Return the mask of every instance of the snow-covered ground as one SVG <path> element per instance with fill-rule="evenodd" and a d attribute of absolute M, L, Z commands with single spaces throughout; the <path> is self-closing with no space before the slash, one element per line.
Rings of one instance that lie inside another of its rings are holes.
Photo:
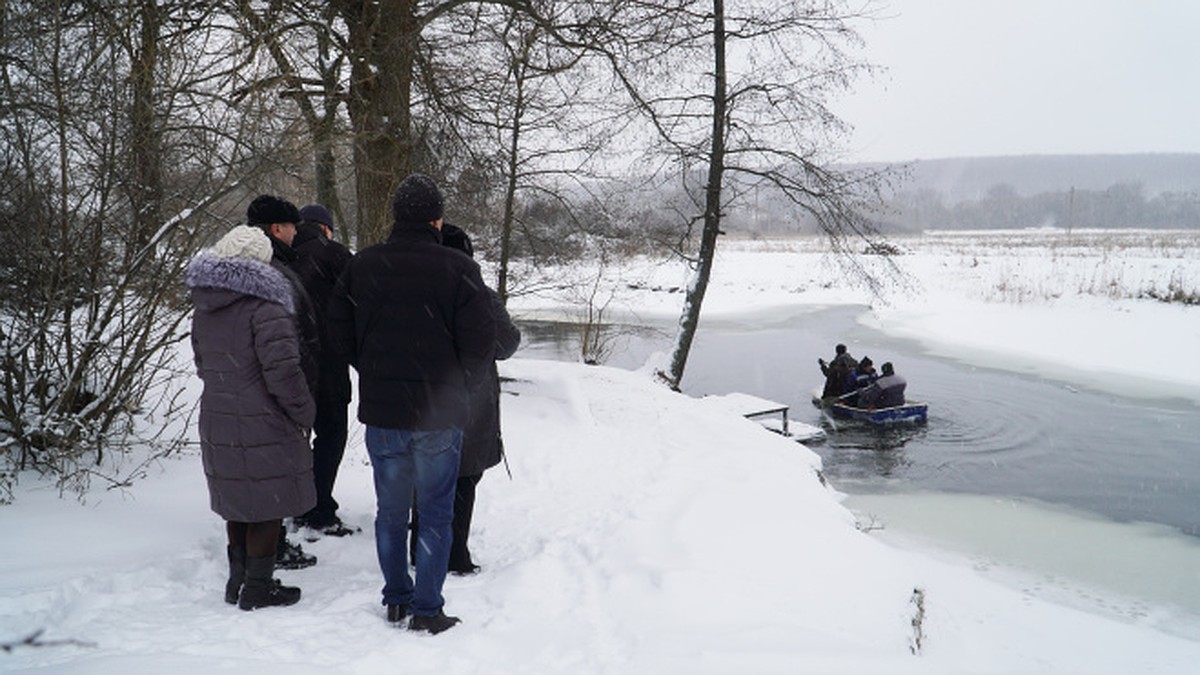
<path fill-rule="evenodd" d="M 769 310 L 852 304 L 867 307 L 860 320 L 895 336 L 918 339 L 932 352 L 974 364 L 1044 374 L 1127 395 L 1200 399 L 1200 304 L 1164 303 L 1151 299 L 1178 290 L 1200 303 L 1200 231 L 1078 230 L 1041 229 L 1020 231 L 938 232 L 892 238 L 903 254 L 892 258 L 904 276 L 885 285 L 882 297 L 873 297 L 833 256 L 822 238 L 754 241 L 722 239 L 703 310 L 703 318 L 749 315 Z M 596 305 L 606 304 L 607 319 L 677 319 L 691 273 L 681 265 L 641 260 L 619 267 L 572 271 L 572 278 L 589 279 L 601 273 L 606 281 L 592 296 Z M 532 316 L 581 319 L 584 315 L 578 291 L 514 297 L 514 312 Z M 863 268 L 886 280 L 888 266 L 877 256 L 860 256 Z"/>
<path fill-rule="evenodd" d="M 493 469 L 481 484 L 473 544 L 482 574 L 446 582 L 447 610 L 464 624 L 436 637 L 410 635 L 385 623 L 379 601 L 380 579 L 371 535 L 374 500 L 361 430 L 355 425 L 336 491 L 345 518 L 364 532 L 305 545 L 321 559 L 315 567 L 278 576 L 305 589 L 299 605 L 246 613 L 221 601 L 225 571 L 223 523 L 209 511 L 198 457 L 190 453 L 155 465 L 150 476 L 125 490 L 90 493 L 83 505 L 26 476 L 12 505 L 0 507 L 0 644 L 0 671 L 158 673 L 256 669 L 261 672 L 626 673 L 703 672 L 794 673 L 1191 673 L 1200 661 L 1200 642 L 1161 632 L 1151 620 L 1119 619 L 1060 605 L 1034 591 L 996 582 L 952 558 L 890 546 L 860 527 L 836 491 L 819 480 L 817 455 L 713 404 L 666 391 L 642 372 L 516 358 L 505 364 L 504 429 L 513 478 Z M 942 355 L 1016 369 L 1047 370 L 1082 384 L 1200 398 L 1199 308 L 1134 298 L 1148 288 L 1198 288 L 1198 232 L 1168 245 L 1080 246 L 1054 233 L 982 236 L 926 236 L 900 242 L 910 252 L 898 259 L 913 283 L 879 302 L 841 284 L 842 274 L 816 241 L 725 242 L 704 312 L 729 316 L 770 307 L 856 303 L 873 305 L 863 317 L 886 331 L 916 337 Z M 647 264 L 604 270 L 614 289 L 611 311 L 648 317 L 677 315 L 687 274 L 680 266 Z M 554 312 L 563 298 L 523 296 L 512 311 L 529 316 Z"/>

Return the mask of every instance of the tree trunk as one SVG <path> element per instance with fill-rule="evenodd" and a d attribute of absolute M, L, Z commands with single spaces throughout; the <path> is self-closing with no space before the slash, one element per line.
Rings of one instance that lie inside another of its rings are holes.
<path fill-rule="evenodd" d="M 345 241 L 349 232 L 342 219 L 340 199 L 337 190 L 336 163 L 334 151 L 334 124 L 336 120 L 336 112 L 330 113 L 327 108 L 326 114 L 313 129 L 313 145 L 316 191 L 316 201 L 328 208 L 335 218 L 335 226 L 343 227 L 343 235 L 339 238 Z"/>
<path fill-rule="evenodd" d="M 156 0 L 142 0 L 138 9 L 140 21 L 139 45 L 131 65 L 130 81 L 132 86 L 133 102 L 130 127 L 132 138 L 129 146 L 132 152 L 133 184 L 130 191 L 130 199 L 133 210 L 134 230 L 126 256 L 137 256 L 162 224 L 161 211 L 163 190 L 162 151 L 162 134 L 154 102 L 157 52 L 161 22 L 160 10 Z"/>
<path fill-rule="evenodd" d="M 679 390 L 692 343 L 699 326 L 701 308 L 710 278 L 721 221 L 721 203 L 724 168 L 727 97 L 724 16 L 724 0 L 713 0 L 714 84 L 712 103 L 712 123 L 708 173 L 705 194 L 705 208 L 700 249 L 695 273 L 686 295 L 676 343 L 665 379 L 672 389 Z"/>
<path fill-rule="evenodd" d="M 343 59 L 339 57 L 330 61 L 329 55 L 333 48 L 332 41 L 327 33 L 321 31 L 318 35 L 323 99 L 323 113 L 316 121 L 313 131 L 315 181 L 317 202 L 327 207 L 335 219 L 335 229 L 341 229 L 339 240 L 349 241 L 351 231 L 345 219 L 337 187 L 337 174 L 335 154 L 336 126 L 339 108 L 342 102 L 338 90 L 339 73 Z M 335 18 L 334 8 L 327 5 L 322 13 L 326 23 L 332 25 Z"/>
<path fill-rule="evenodd" d="M 508 178 L 505 190 L 504 211 L 502 225 L 497 290 L 502 302 L 506 304 L 508 297 L 508 276 L 511 253 L 512 232 L 515 219 L 516 196 L 520 166 L 519 153 L 520 149 L 524 100 L 524 66 L 520 63 L 515 63 L 513 70 L 516 91 L 507 161 Z"/>
<path fill-rule="evenodd" d="M 391 196 L 396 186 L 412 170 L 411 88 L 420 27 L 416 13 L 417 0 L 381 0 L 375 3 L 344 2 L 339 4 L 339 11 L 348 28 L 351 57 L 351 79 L 348 107 L 354 139 L 357 209 L 357 245 L 360 249 L 386 239 L 391 225 Z"/>

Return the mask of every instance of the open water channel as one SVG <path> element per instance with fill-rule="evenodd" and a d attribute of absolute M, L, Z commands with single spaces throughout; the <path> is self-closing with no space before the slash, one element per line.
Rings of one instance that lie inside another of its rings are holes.
<path fill-rule="evenodd" d="M 822 457 L 825 473 L 864 526 L 901 545 L 933 547 L 950 557 L 965 557 L 975 568 L 1041 596 L 1200 639 L 1200 406 L 1187 400 L 1129 398 L 1013 371 L 983 368 L 929 354 L 915 341 L 894 338 L 855 321 L 862 308 L 839 307 L 784 315 L 773 313 L 702 322 L 685 373 L 682 389 L 693 396 L 740 391 L 791 405 L 790 419 L 825 428 L 827 439 L 807 445 Z M 926 426 L 880 431 L 831 422 L 810 404 L 811 392 L 822 383 L 817 357 L 831 358 L 837 342 L 846 343 L 853 357 L 892 362 L 909 383 L 907 396 L 931 404 Z M 617 327 L 607 365 L 639 369 L 653 353 L 670 351 L 674 327 L 666 325 Z M 578 360 L 577 327 L 566 323 L 522 322 L 523 346 L 517 356 Z"/>

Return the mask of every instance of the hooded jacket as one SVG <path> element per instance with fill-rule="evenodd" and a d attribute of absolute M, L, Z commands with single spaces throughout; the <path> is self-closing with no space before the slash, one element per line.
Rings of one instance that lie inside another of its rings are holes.
<path fill-rule="evenodd" d="M 284 276 L 266 263 L 244 258 L 221 258 L 204 251 L 189 264 L 186 277 L 194 308 L 191 340 L 197 371 L 205 386 L 200 400 L 199 429 L 203 465 L 208 484 L 212 510 L 228 521 L 257 522 L 298 515 L 313 507 L 316 499 L 307 431 L 314 421 L 315 405 L 301 368 L 292 290 Z"/>

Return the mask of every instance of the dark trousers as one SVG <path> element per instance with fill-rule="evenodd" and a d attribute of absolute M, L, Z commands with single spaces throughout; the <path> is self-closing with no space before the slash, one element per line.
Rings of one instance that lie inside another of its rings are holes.
<path fill-rule="evenodd" d="M 470 571 L 474 564 L 470 552 L 468 542 L 476 494 L 476 488 L 482 477 L 482 473 L 458 477 L 455 487 L 454 509 L 451 527 L 452 535 L 448 567 L 450 571 L 461 572 Z M 416 530 L 419 525 L 419 513 L 414 503 L 410 517 L 410 529 Z M 409 546 L 415 546 L 415 542 Z"/>
<path fill-rule="evenodd" d="M 318 399 L 316 416 L 313 427 L 314 437 L 312 442 L 313 454 L 313 469 L 317 500 L 315 507 L 305 515 L 306 519 L 317 521 L 330 520 L 335 516 L 339 505 L 332 495 L 333 488 L 344 453 L 347 437 L 348 413 L 348 404 L 342 401 Z"/>
<path fill-rule="evenodd" d="M 467 476 L 461 476 L 457 479 L 454 506 L 454 514 L 452 524 L 452 541 L 449 562 L 449 569 L 453 571 L 467 571 L 474 565 L 468 546 L 468 542 L 476 494 L 476 487 L 482 477 L 481 473 Z"/>
<path fill-rule="evenodd" d="M 226 521 L 226 525 L 228 542 L 231 547 L 243 547 L 249 557 L 275 556 L 278 540 L 282 532 L 280 518 L 267 521 L 251 523 L 232 521 Z"/>

